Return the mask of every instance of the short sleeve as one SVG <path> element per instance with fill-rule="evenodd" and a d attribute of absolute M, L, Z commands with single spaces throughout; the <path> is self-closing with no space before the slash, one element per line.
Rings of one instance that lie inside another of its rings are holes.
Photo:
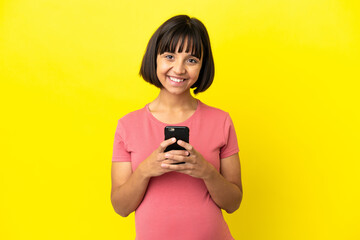
<path fill-rule="evenodd" d="M 228 113 L 224 124 L 224 134 L 225 142 L 224 146 L 221 147 L 220 152 L 220 159 L 222 159 L 230 156 L 234 154 L 239 152 L 239 149 L 235 129 L 231 118 Z"/>
<path fill-rule="evenodd" d="M 118 124 L 115 133 L 113 148 L 112 162 L 130 162 L 131 160 L 131 156 L 129 151 L 127 150 L 126 143 L 125 138 L 126 140 L 125 132 L 120 120 L 119 119 Z"/>

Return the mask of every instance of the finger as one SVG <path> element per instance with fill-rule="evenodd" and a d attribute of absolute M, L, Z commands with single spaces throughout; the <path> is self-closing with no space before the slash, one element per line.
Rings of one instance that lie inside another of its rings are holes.
<path fill-rule="evenodd" d="M 194 148 L 188 143 L 184 141 L 180 140 L 179 141 L 178 139 L 177 144 L 185 148 L 190 154 L 194 153 Z"/>
<path fill-rule="evenodd" d="M 187 151 L 181 150 L 171 150 L 173 151 L 163 152 L 158 153 L 157 161 L 162 162 L 160 161 L 169 160 L 167 159 L 175 160 L 176 162 L 180 161 L 178 159 L 174 159 L 174 156 L 178 156 L 187 157 L 189 156 L 189 153 Z M 178 154 L 173 154 L 175 153 L 180 153 Z M 178 155 L 181 154 L 183 155 Z"/>
<path fill-rule="evenodd" d="M 185 156 L 171 154 L 167 152 L 166 152 L 164 156 L 165 156 L 166 159 L 175 160 L 173 161 L 182 162 L 186 162 L 188 158 Z"/>
<path fill-rule="evenodd" d="M 161 166 L 162 168 L 175 171 L 182 171 L 189 170 L 189 166 L 186 165 L 188 164 L 172 164 L 162 163 Z"/>
<path fill-rule="evenodd" d="M 158 153 L 158 156 L 157 161 L 161 162 L 165 160 L 168 160 L 168 158 L 166 154 L 168 152 L 162 152 Z"/>
<path fill-rule="evenodd" d="M 187 156 L 189 156 L 189 152 L 184 150 L 173 150 L 166 152 L 166 153 L 174 155 Z"/>
<path fill-rule="evenodd" d="M 162 164 L 175 164 L 179 162 L 177 161 L 173 161 L 175 160 L 166 159 L 168 160 L 164 160 L 163 159 Z"/>
<path fill-rule="evenodd" d="M 169 139 L 168 139 L 160 143 L 160 145 L 158 149 L 160 152 L 165 152 L 163 151 L 167 148 L 166 147 L 176 142 L 176 138 L 174 137 Z"/>

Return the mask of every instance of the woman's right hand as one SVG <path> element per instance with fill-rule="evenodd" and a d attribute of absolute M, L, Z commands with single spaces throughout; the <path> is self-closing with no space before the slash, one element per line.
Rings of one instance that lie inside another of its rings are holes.
<path fill-rule="evenodd" d="M 176 138 L 170 138 L 160 143 L 160 146 L 148 157 L 140 164 L 138 168 L 140 168 L 142 174 L 147 178 L 158 176 L 159 176 L 165 173 L 173 171 L 174 170 L 166 169 L 162 168 L 161 165 L 163 163 L 172 163 L 177 161 L 168 160 L 165 158 L 165 154 L 164 152 L 167 147 L 168 146 L 176 142 Z M 187 151 L 179 150 L 174 150 L 170 152 L 173 154 L 180 155 L 188 156 L 187 155 Z"/>

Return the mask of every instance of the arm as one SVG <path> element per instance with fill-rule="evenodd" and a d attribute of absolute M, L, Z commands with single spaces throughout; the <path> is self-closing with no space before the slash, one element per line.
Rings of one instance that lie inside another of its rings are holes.
<path fill-rule="evenodd" d="M 112 167 L 112 180 L 111 201 L 115 212 L 124 217 L 128 216 L 131 212 L 135 211 L 141 202 L 146 192 L 149 181 L 151 177 L 158 176 L 170 171 L 161 167 L 161 163 L 171 163 L 171 160 L 166 160 L 164 156 L 164 151 L 167 146 L 174 143 L 175 139 L 174 138 L 163 141 L 157 149 L 138 166 L 134 172 L 132 171 L 131 162 L 113 162 Z M 185 151 L 172 151 L 183 156 Z"/>
<path fill-rule="evenodd" d="M 178 144 L 184 147 L 191 154 L 188 157 L 180 156 L 173 154 L 166 153 L 165 157 L 174 161 L 185 162 L 185 164 L 177 165 L 168 164 L 164 163 L 161 165 L 163 168 L 180 172 L 187 174 L 191 176 L 203 179 L 210 194 L 215 203 L 221 208 L 225 210 L 230 214 L 239 208 L 242 198 L 242 188 L 239 157 L 237 153 L 221 160 L 220 173 L 208 162 L 204 159 L 202 155 L 198 152 L 189 144 L 179 140 Z"/>
<path fill-rule="evenodd" d="M 221 160 L 220 173 L 211 165 L 212 170 L 210 170 L 208 177 L 204 177 L 204 181 L 210 194 L 212 198 L 218 206 L 225 210 L 229 213 L 236 211 L 239 207 L 242 200 L 243 193 L 242 188 L 240 168 L 240 163 L 238 153 L 231 156 Z"/>
<path fill-rule="evenodd" d="M 140 169 L 138 167 L 133 173 L 132 171 L 130 162 L 113 162 L 111 172 L 112 176 L 112 180 L 111 201 L 115 212 L 124 217 L 128 216 L 132 212 L 138 207 L 141 202 L 146 191 L 148 185 L 149 179 L 142 174 Z"/>

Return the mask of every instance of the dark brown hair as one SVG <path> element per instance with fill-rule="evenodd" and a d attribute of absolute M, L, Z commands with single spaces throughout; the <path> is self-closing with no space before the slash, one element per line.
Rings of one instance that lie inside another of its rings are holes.
<path fill-rule="evenodd" d="M 148 43 L 146 51 L 143 58 L 139 74 L 143 77 L 144 80 L 160 88 L 163 87 L 157 76 L 156 66 L 157 55 L 166 52 L 170 52 L 174 53 L 179 42 L 180 44 L 178 51 L 182 53 L 186 38 L 187 42 L 185 52 L 189 52 L 191 49 L 191 54 L 200 59 L 203 54 L 202 65 L 198 79 L 190 88 L 196 88 L 194 91 L 195 94 L 202 92 L 209 88 L 213 81 L 214 75 L 214 64 L 210 42 L 208 34 L 204 24 L 195 18 L 191 18 L 186 15 L 178 15 L 169 19 L 160 26 L 152 36 Z"/>

